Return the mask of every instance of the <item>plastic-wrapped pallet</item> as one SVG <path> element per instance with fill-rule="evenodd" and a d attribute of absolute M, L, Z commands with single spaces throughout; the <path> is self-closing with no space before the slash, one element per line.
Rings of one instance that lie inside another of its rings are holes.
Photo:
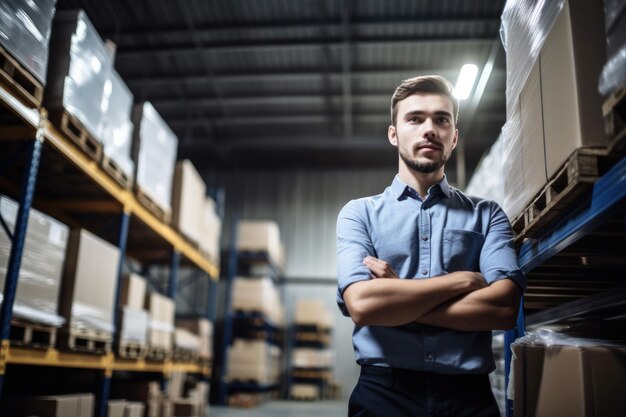
<path fill-rule="evenodd" d="M 280 372 L 280 349 L 276 346 L 270 344 L 265 341 L 258 340 L 250 341 L 252 340 L 235 339 L 233 345 L 229 347 L 227 368 L 228 374 L 227 379 L 231 381 L 254 381 L 260 384 L 270 384 L 278 381 Z"/>
<path fill-rule="evenodd" d="M 263 313 L 272 324 L 278 326 L 282 325 L 284 321 L 284 313 L 278 292 L 271 278 L 267 277 L 259 278 L 255 278 L 237 277 L 234 282 L 232 296 L 232 309 L 250 312 L 258 312 Z"/>
<path fill-rule="evenodd" d="M 200 341 L 198 336 L 187 330 L 182 328 L 175 328 L 174 335 L 174 347 L 194 352 L 198 351 L 200 347 Z"/>
<path fill-rule="evenodd" d="M 115 69 L 112 69 L 105 84 L 102 106 L 103 115 L 101 136 L 105 157 L 113 161 L 123 172 L 130 180 L 133 176 L 134 172 L 134 163 L 131 157 L 132 146 L 133 124 L 131 121 L 131 114 L 133 102 L 133 95 Z"/>
<path fill-rule="evenodd" d="M 199 318 L 197 319 L 176 319 L 176 326 L 187 330 L 198 336 L 199 344 L 198 352 L 201 359 L 212 359 L 213 333 L 213 324 L 210 320 L 203 318 Z"/>
<path fill-rule="evenodd" d="M 175 305 L 173 300 L 167 297 L 157 293 L 149 293 L 146 297 L 146 303 L 145 308 L 148 310 L 150 318 L 149 325 L 149 345 L 154 348 L 163 349 L 166 353 L 172 350 L 174 326 L 175 309 Z"/>
<path fill-rule="evenodd" d="M 0 4 L 0 46 L 4 48 L 44 85 L 46 80 L 46 73 L 48 62 L 48 51 L 52 22 L 55 11 L 56 0 L 38 0 L 37 2 L 24 0 L 3 0 Z"/>
<path fill-rule="evenodd" d="M 511 346 L 513 354 L 509 386 L 508 397 L 514 400 L 514 414 L 532 417 L 566 416 L 571 417 L 621 417 L 626 409 L 626 346 L 618 345 L 613 342 L 593 339 L 575 338 L 562 334 L 540 329 L 517 340 Z"/>
<path fill-rule="evenodd" d="M 144 310 L 129 306 L 121 306 L 120 324 L 119 329 L 121 342 L 127 342 L 138 343 L 144 345 L 147 343 L 147 333 L 149 321 L 149 314 Z"/>
<path fill-rule="evenodd" d="M 502 37 L 507 56 L 507 121 L 502 131 L 505 187 L 504 209 L 512 220 L 517 217 L 577 147 L 606 146 L 606 139 L 599 133 L 603 131 L 600 96 L 589 80 L 598 78 L 605 55 L 602 2 L 598 0 L 576 0 L 543 2 L 534 0 L 512 0 L 507 2 L 502 17 Z"/>
<path fill-rule="evenodd" d="M 292 356 L 292 366 L 300 368 L 328 368 L 332 367 L 334 359 L 334 352 L 328 349 L 304 348 L 294 348 Z"/>
<path fill-rule="evenodd" d="M 104 115 L 103 108 L 105 93 L 105 86 L 110 78 L 110 74 L 112 67 L 112 58 L 103 41 L 87 17 L 84 11 L 63 11 L 56 14 L 53 24 L 53 29 L 50 41 L 50 58 L 47 79 L 47 83 L 43 104 L 48 109 L 64 109 L 79 120 L 82 124 L 97 140 L 101 141 Z"/>
<path fill-rule="evenodd" d="M 149 102 L 145 102 L 134 106 L 132 119 L 135 127 L 133 139 L 133 156 L 136 166 L 135 182 L 138 188 L 158 205 L 167 213 L 171 215 L 171 203 L 172 187 L 178 143 L 178 138 Z"/>
<path fill-rule="evenodd" d="M 59 296 L 69 232 L 69 227 L 34 209 L 30 209 L 28 225 L 20 271 L 19 271 L 17 291 L 13 311 L 14 317 L 31 321 L 59 327 L 65 322 L 64 318 L 58 315 Z M 4 290 L 4 285 L 12 243 L 4 231 L 0 229 L 0 291 Z M 14 230 L 18 209 L 18 203 L 6 197 L 0 196 L 0 212 L 10 230 Z"/>
<path fill-rule="evenodd" d="M 599 82 L 599 90 L 601 94 L 606 95 L 614 91 L 626 83 L 626 3 L 622 0 L 605 0 L 605 27 L 607 47 L 607 61 L 603 69 Z"/>
<path fill-rule="evenodd" d="M 59 307 L 59 311 L 66 319 L 68 329 L 88 329 L 113 334 L 113 314 L 115 290 L 117 282 L 117 273 L 120 257 L 120 253 L 118 248 L 83 229 L 76 229 L 71 231 L 68 243 Z"/>
<path fill-rule="evenodd" d="M 503 155 L 503 143 L 502 136 L 499 136 L 488 152 L 479 163 L 465 191 L 468 194 L 497 202 L 501 206 L 503 206 L 505 193 L 504 194 Z"/>

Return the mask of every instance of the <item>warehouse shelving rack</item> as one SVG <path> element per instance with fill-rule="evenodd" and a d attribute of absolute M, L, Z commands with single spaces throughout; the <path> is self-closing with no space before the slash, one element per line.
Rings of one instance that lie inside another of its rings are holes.
<path fill-rule="evenodd" d="M 597 271 L 615 278 L 604 286 L 599 281 L 577 296 L 538 312 L 525 316 L 524 308 L 520 308 L 516 328 L 505 333 L 505 348 L 506 383 L 508 387 L 512 355 L 509 347 L 516 338 L 523 336 L 527 326 L 536 326 L 558 322 L 574 318 L 585 318 L 591 313 L 606 317 L 623 318 L 626 304 L 626 262 L 624 249 L 626 245 L 624 224 L 626 209 L 626 157 L 625 156 L 595 182 L 590 194 L 584 196 L 573 205 L 574 209 L 563 213 L 551 222 L 551 226 L 535 239 L 528 240 L 519 248 L 518 255 L 521 268 L 528 275 L 540 273 L 545 274 L 547 270 L 557 268 L 565 272 L 566 279 L 559 290 L 563 291 L 570 284 L 576 284 L 573 280 L 567 281 L 568 276 L 591 274 L 589 271 Z M 513 416 L 512 402 L 507 400 L 506 417 Z M 597 262 L 591 262 L 587 255 L 600 257 Z"/>
<path fill-rule="evenodd" d="M 157 373 L 166 378 L 174 371 L 190 372 L 209 378 L 212 371 L 206 366 L 168 361 L 155 363 L 142 360 L 121 360 L 112 353 L 101 356 L 59 351 L 53 348 L 44 350 L 10 347 L 9 339 L 12 314 L 30 209 L 33 205 L 70 226 L 80 226 L 92 231 L 119 247 L 121 255 L 118 270 L 118 281 L 115 304 L 117 308 L 123 265 L 127 254 L 145 264 L 170 265 L 168 291 L 169 297 L 175 297 L 179 266 L 184 262 L 206 273 L 214 281 L 218 279 L 219 267 L 202 256 L 199 251 L 170 226 L 162 222 L 136 200 L 131 190 L 122 187 L 100 168 L 97 161 L 90 159 L 48 121 L 45 110 L 28 107 L 0 85 L 0 190 L 18 201 L 19 207 L 13 235 L 8 234 L 12 242 L 0 314 L 0 396 L 8 364 L 97 370 L 103 373 L 97 400 L 97 416 L 105 417 L 113 371 Z M 114 308 L 113 323 L 117 323 L 118 309 Z M 45 195 L 35 198 L 36 188 Z M 9 169 L 15 163 L 24 165 Z M 37 175 L 41 177 L 37 186 Z"/>
<path fill-rule="evenodd" d="M 274 262 L 268 253 L 263 251 L 257 252 L 238 250 L 238 216 L 234 216 L 230 235 L 231 239 L 230 246 L 228 250 L 228 259 L 225 301 L 223 307 L 223 331 L 219 343 L 214 370 L 213 388 L 217 390 L 216 402 L 220 405 L 228 405 L 228 395 L 230 390 L 243 392 L 264 393 L 281 389 L 283 384 L 272 384 L 260 385 L 251 383 L 231 382 L 226 381 L 228 357 L 228 346 L 233 342 L 234 322 L 237 319 L 250 318 L 263 319 L 260 315 L 244 314 L 232 311 L 232 290 L 235 278 L 242 269 L 244 274 L 249 274 L 252 264 L 262 264 L 269 268 L 271 277 L 276 286 L 280 283 L 283 272 Z M 267 330 L 269 334 L 276 335 L 281 331 L 265 319 L 261 330 Z M 280 338 L 283 342 L 281 348 L 284 356 L 285 350 L 284 342 L 286 340 L 284 333 Z M 267 340 L 271 343 L 275 342 L 276 337 L 272 337 L 273 340 Z M 284 300 L 284 294 L 281 290 L 281 296 Z"/>

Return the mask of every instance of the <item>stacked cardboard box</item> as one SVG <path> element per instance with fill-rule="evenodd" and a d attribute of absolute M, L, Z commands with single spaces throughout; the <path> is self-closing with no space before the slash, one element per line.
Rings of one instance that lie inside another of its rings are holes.
<path fill-rule="evenodd" d="M 284 322 L 284 313 L 279 294 L 271 278 L 267 277 L 258 278 L 238 277 L 234 281 L 232 297 L 232 309 L 248 312 L 257 312 L 262 313 L 269 322 L 275 326 L 280 327 Z"/>
<path fill-rule="evenodd" d="M 53 16 L 55 11 L 55 0 L 41 0 L 36 3 L 24 0 L 4 0 L 0 5 L 0 34 L 0 46 L 10 52 L 12 56 L 43 84 L 45 84 L 48 59 L 48 49 Z"/>
<path fill-rule="evenodd" d="M 272 221 L 257 221 L 248 220 L 239 222 L 238 231 L 237 247 L 239 251 L 262 252 L 267 253 L 272 261 L 281 268 L 284 268 L 284 248 L 281 242 L 279 228 L 276 222 Z"/>
<path fill-rule="evenodd" d="M 172 224 L 183 234 L 189 238 L 194 242 L 199 242 L 203 239 L 201 223 L 203 219 L 204 202 L 206 191 L 206 186 L 202 178 L 196 170 L 191 161 L 187 160 L 181 160 L 176 163 L 173 185 L 172 198 Z"/>
<path fill-rule="evenodd" d="M 595 82 L 598 78 L 605 59 L 603 1 L 567 0 L 560 9 L 560 2 L 544 2 L 532 3 L 521 1 L 507 2 L 503 16 L 507 57 L 507 122 L 503 129 L 505 197 L 504 208 L 510 219 L 516 218 L 578 147 L 605 147 L 607 142 L 604 136 L 600 96 Z"/>
<path fill-rule="evenodd" d="M 148 343 L 151 348 L 159 349 L 168 354 L 172 353 L 174 327 L 175 305 L 173 300 L 157 293 L 149 293 L 146 297 L 146 302 L 145 307 L 148 311 L 149 317 Z"/>
<path fill-rule="evenodd" d="M 206 197 L 203 203 L 202 218 L 200 222 L 202 233 L 202 237 L 199 242 L 200 249 L 207 258 L 218 264 L 220 260 L 220 240 L 222 227 L 222 223 L 221 219 L 217 213 L 215 203 L 213 199 L 209 197 Z"/>
<path fill-rule="evenodd" d="M 122 345 L 130 343 L 136 343 L 145 346 L 147 343 L 147 333 L 149 322 L 149 314 L 144 308 L 145 297 L 147 284 L 145 279 L 137 274 L 132 273 L 124 276 L 120 290 L 120 321 L 118 326 L 119 332 L 119 344 Z"/>
<path fill-rule="evenodd" d="M 176 319 L 176 327 L 188 330 L 195 335 L 197 335 L 199 343 L 198 354 L 200 360 L 206 362 L 212 360 L 213 332 L 213 325 L 210 320 L 203 318 L 196 319 Z"/>
<path fill-rule="evenodd" d="M 251 340 L 235 339 L 233 345 L 228 348 L 227 379 L 231 381 L 254 381 L 258 384 L 264 385 L 277 383 L 280 376 L 280 349 L 276 346 L 272 345 L 265 341 L 261 340 Z"/>
<path fill-rule="evenodd" d="M 192 381 L 185 372 L 173 372 L 170 377 L 170 382 L 167 393 L 172 405 L 173 415 L 177 417 L 202 417 L 206 416 L 206 408 L 208 404 L 209 385 L 205 382 Z"/>
<path fill-rule="evenodd" d="M 71 333 L 77 330 L 94 331 L 99 334 L 108 334 L 111 341 L 113 330 L 113 314 L 115 290 L 117 282 L 117 274 L 120 258 L 120 253 L 118 248 L 83 229 L 76 229 L 71 231 L 68 243 L 59 307 L 59 313 L 66 319 L 65 332 Z"/>
<path fill-rule="evenodd" d="M 622 416 L 626 407 L 626 346 L 594 345 L 598 341 L 588 341 L 579 345 L 529 345 L 522 343 L 513 344 L 514 359 L 512 363 L 514 391 L 514 415 L 533 417 L 617 417 Z"/>
<path fill-rule="evenodd" d="M 333 319 L 332 314 L 326 306 L 324 300 L 318 299 L 301 299 L 297 301 L 295 314 L 294 317 L 294 323 L 298 325 L 313 325 L 323 329 L 330 329 L 333 325 Z"/>
<path fill-rule="evenodd" d="M 64 323 L 64 318 L 58 315 L 59 295 L 69 232 L 69 227 L 34 209 L 30 209 L 27 232 L 24 247 L 13 313 L 16 318 L 58 327 Z M 10 253 L 12 244 L 7 234 L 0 231 L 0 296 L 3 291 Z M 18 203 L 4 196 L 0 196 L 0 212 L 10 230 L 14 231 L 18 208 Z"/>
<path fill-rule="evenodd" d="M 136 187 L 165 213 L 165 220 L 171 220 L 171 206 L 172 186 L 178 142 L 178 138 L 155 109 L 148 101 L 134 106 L 132 116 L 134 126 L 133 143 L 133 160 L 136 168 L 135 181 Z"/>

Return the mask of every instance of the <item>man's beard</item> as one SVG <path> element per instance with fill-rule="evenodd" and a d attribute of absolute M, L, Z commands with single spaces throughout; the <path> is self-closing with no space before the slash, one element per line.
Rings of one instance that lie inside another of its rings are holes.
<path fill-rule="evenodd" d="M 441 159 L 434 161 L 420 162 L 416 159 L 412 159 L 411 155 L 405 152 L 399 147 L 398 148 L 399 156 L 404 162 L 408 167 L 415 171 L 423 173 L 432 173 L 436 171 L 440 168 L 445 165 L 445 164 L 449 158 L 451 153 L 446 154 L 442 149 L 442 154 Z"/>

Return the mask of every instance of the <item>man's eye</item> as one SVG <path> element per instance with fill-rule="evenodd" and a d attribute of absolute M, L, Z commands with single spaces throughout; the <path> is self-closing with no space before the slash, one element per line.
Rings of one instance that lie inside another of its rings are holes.
<path fill-rule="evenodd" d="M 439 123 L 442 124 L 448 124 L 449 122 L 450 121 L 446 118 L 444 117 L 440 117 L 442 118 L 439 118 Z"/>

